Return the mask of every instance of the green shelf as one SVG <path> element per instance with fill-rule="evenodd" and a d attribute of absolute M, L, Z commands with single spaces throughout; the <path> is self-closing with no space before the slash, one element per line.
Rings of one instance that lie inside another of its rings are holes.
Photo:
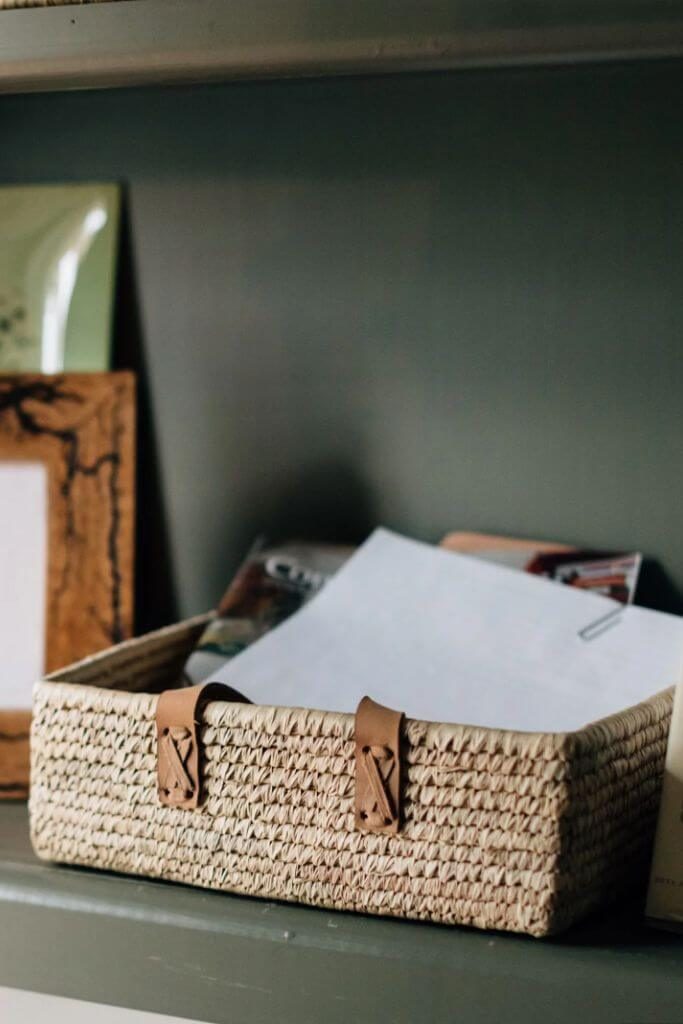
<path fill-rule="evenodd" d="M 674 1022 L 683 1019 L 683 937 L 643 927 L 638 905 L 596 917 L 553 941 L 338 913 L 201 891 L 181 886 L 39 863 L 30 850 L 26 806 L 0 803 L 0 985 L 228 1024 L 263 1022 L 269 1024 L 330 1024 L 371 1021 L 414 1022 L 549 1022 Z"/>
<path fill-rule="evenodd" d="M 355 74 L 435 70 L 467 67 L 675 56 L 683 52 L 683 3 L 679 0 L 649 3 L 638 0 L 459 0 L 433 0 L 380 3 L 363 0 L 173 0 L 111 0 L 107 2 L 0 10 L 0 91 L 21 91 L 216 79 Z"/>

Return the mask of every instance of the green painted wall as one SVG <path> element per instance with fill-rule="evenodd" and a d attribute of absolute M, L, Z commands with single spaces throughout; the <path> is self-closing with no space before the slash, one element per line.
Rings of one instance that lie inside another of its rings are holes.
<path fill-rule="evenodd" d="M 683 586 L 682 498 L 683 400 L 683 64 L 650 64 L 578 68 L 489 71 L 413 77 L 267 83 L 0 99 L 0 181 L 120 179 L 129 186 L 118 359 L 145 364 L 155 435 L 145 443 L 144 485 L 153 491 L 150 446 L 156 447 L 179 610 L 190 613 L 213 604 L 244 546 L 257 531 L 360 535 L 377 521 L 431 540 L 453 526 L 556 537 L 593 545 L 644 548 Z M 158 571 L 163 535 L 151 504 L 143 556 L 145 575 Z"/>

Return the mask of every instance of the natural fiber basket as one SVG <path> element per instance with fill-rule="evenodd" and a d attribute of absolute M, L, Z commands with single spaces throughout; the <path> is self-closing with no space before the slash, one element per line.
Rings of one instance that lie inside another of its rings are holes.
<path fill-rule="evenodd" d="M 205 616 L 123 644 L 49 677 L 36 686 L 32 731 L 31 830 L 36 854 L 49 860 L 173 880 L 204 887 L 326 907 L 524 932 L 537 936 L 561 930 L 602 901 L 643 880 L 651 844 L 672 703 L 671 691 L 572 734 L 534 734 L 405 720 L 402 731 L 403 785 L 402 823 L 397 835 L 358 832 L 354 815 L 354 719 L 352 715 L 221 702 L 207 705 L 199 732 L 203 746 L 204 798 L 196 811 L 161 806 L 158 793 L 156 716 L 157 693 L 178 683 L 182 664 L 206 622 Z"/>

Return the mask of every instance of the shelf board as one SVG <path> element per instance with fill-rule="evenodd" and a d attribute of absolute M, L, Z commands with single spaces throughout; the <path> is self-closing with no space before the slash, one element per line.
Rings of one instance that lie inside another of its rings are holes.
<path fill-rule="evenodd" d="M 379 4 L 374 0 L 112 0 L 106 2 L 53 7 L 0 10 L 0 91 L 28 91 L 245 78 L 314 76 L 418 71 L 470 67 L 678 56 L 683 52 L 683 0 L 450 0 L 395 0 Z"/>
<path fill-rule="evenodd" d="M 0 804 L 0 985 L 223 1024 L 228 1021 L 270 1021 L 287 1024 L 346 1024 L 350 1021 L 380 1020 L 408 1024 L 423 1020 L 443 1024 L 457 1019 L 476 1024 L 498 1020 L 519 1024 L 573 1024 L 577 1021 L 678 1021 L 683 1000 L 683 937 L 642 926 L 642 893 L 633 893 L 636 901 L 596 915 L 552 940 L 336 912 L 225 894 L 139 878 L 54 866 L 37 860 L 30 848 L 26 806 Z"/>

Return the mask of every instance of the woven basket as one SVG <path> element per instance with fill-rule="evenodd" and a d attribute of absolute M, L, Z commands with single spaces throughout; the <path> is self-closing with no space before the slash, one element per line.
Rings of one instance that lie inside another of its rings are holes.
<path fill-rule="evenodd" d="M 32 729 L 31 828 L 35 852 L 44 859 L 172 880 L 208 888 L 348 910 L 544 935 L 564 928 L 598 904 L 643 880 L 652 839 L 672 703 L 672 690 L 572 734 L 534 734 L 405 720 L 403 728 L 403 821 L 398 835 L 373 835 L 357 831 L 354 820 L 354 719 L 352 715 L 221 702 L 208 704 L 203 714 L 204 799 L 196 811 L 161 806 L 157 789 L 156 693 L 175 685 L 182 665 L 208 618 L 203 617 L 128 642 L 53 675 L 36 686 Z"/>

